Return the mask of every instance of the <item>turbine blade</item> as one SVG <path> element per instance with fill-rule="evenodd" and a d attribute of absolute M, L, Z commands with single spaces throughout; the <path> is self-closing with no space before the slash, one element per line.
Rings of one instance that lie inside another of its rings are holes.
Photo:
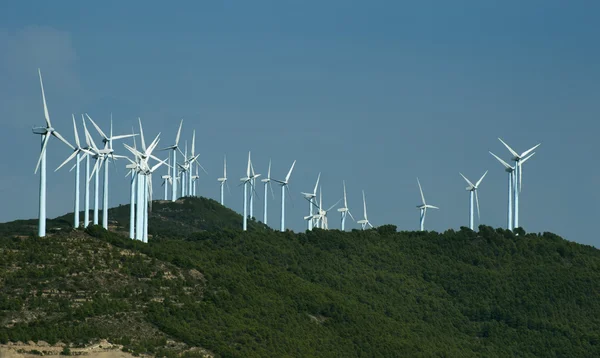
<path fill-rule="evenodd" d="M 247 168 L 246 177 L 250 177 L 251 160 L 251 152 L 249 151 L 248 157 L 248 161 Z"/>
<path fill-rule="evenodd" d="M 43 142 L 42 147 L 38 161 L 35 169 L 34 173 L 38 173 L 37 172 L 41 163 L 41 161 L 46 150 L 47 145 L 50 137 L 50 135 L 46 134 Z"/>
<path fill-rule="evenodd" d="M 49 128 L 52 127 L 46 101 L 45 94 L 41 72 L 41 71 L 38 67 L 38 72 L 40 81 L 40 85 L 42 94 L 43 105 L 44 109 L 44 114 L 46 122 L 46 126 Z"/>
<path fill-rule="evenodd" d="M 296 163 L 296 161 L 295 159 L 285 179 L 286 184 L 288 182 L 292 172 Z"/>
<path fill-rule="evenodd" d="M 346 190 L 345 181 L 343 181 L 343 191 L 344 197 L 343 195 L 344 203 L 344 207 L 347 208 L 347 201 Z"/>
<path fill-rule="evenodd" d="M 475 195 L 477 210 L 478 218 L 478 222 L 480 219 L 480 210 L 478 196 L 478 190 L 475 190 Z"/>
<path fill-rule="evenodd" d="M 86 112 L 86 115 L 88 119 L 92 124 L 100 135 L 106 140 L 108 140 L 109 139 L 100 128 Z"/>
<path fill-rule="evenodd" d="M 490 151 L 488 152 L 493 156 L 507 169 L 514 169 L 513 167 L 506 162 Z"/>
<path fill-rule="evenodd" d="M 60 133 L 56 131 L 52 131 L 52 135 L 59 139 L 60 140 L 72 149 L 75 150 L 75 147 L 69 143 L 69 142 L 64 139 Z"/>
<path fill-rule="evenodd" d="M 269 160 L 268 171 L 267 178 L 270 179 L 271 169 L 271 159 Z"/>
<path fill-rule="evenodd" d="M 191 156 L 193 157 L 195 153 L 195 130 L 194 128 L 193 132 L 191 148 Z"/>
<path fill-rule="evenodd" d="M 417 177 L 418 185 L 420 190 L 420 194 L 422 198 L 422 204 L 425 205 L 426 205 L 426 203 L 422 189 L 419 179 Z"/>
<path fill-rule="evenodd" d="M 520 162 L 518 162 L 519 170 L 518 169 L 519 175 L 519 187 L 518 189 L 520 193 L 522 189 L 522 166 Z"/>
<path fill-rule="evenodd" d="M 522 153 L 520 157 L 522 158 L 526 156 L 541 145 L 541 143 L 539 143 L 533 147 Z"/>
<path fill-rule="evenodd" d="M 113 140 L 128 138 L 137 136 L 139 134 L 128 134 L 124 135 L 120 135 L 111 137 L 110 139 Z"/>
<path fill-rule="evenodd" d="M 99 158 L 96 158 L 94 166 L 92 171 L 88 179 L 88 181 L 91 181 L 92 178 L 98 169 L 99 161 L 100 161 Z"/>
<path fill-rule="evenodd" d="M 525 158 L 520 161 L 520 163 L 521 165 L 525 163 L 528 159 L 535 155 L 535 152 L 531 154 Z"/>
<path fill-rule="evenodd" d="M 140 137 L 142 149 L 144 152 L 146 149 L 145 141 L 144 137 L 142 124 L 141 119 L 139 116 L 138 119 L 140 130 Z"/>
<path fill-rule="evenodd" d="M 227 170 L 226 159 L 226 155 L 224 155 L 224 174 L 223 178 L 225 178 L 226 180 L 227 176 Z"/>
<path fill-rule="evenodd" d="M 175 147 L 179 146 L 178 145 L 178 144 L 180 137 L 182 128 L 183 120 L 184 119 L 181 119 L 179 128 L 176 136 Z"/>
<path fill-rule="evenodd" d="M 349 210 L 347 212 L 350 216 L 355 223 L 356 221 L 355 219 Z"/>
<path fill-rule="evenodd" d="M 326 210 L 324 211 L 328 212 L 340 203 L 341 200 L 342 202 L 342 198 L 340 198 L 337 202 Z"/>
<path fill-rule="evenodd" d="M 55 172 L 59 170 L 59 169 L 65 165 L 76 156 L 79 152 L 80 151 L 74 151 L 60 166 L 55 169 Z"/>
<path fill-rule="evenodd" d="M 295 206 L 293 198 L 291 195 L 291 193 L 288 185 L 285 185 L 287 194 L 288 194 L 288 196 L 292 205 L 293 208 Z"/>
<path fill-rule="evenodd" d="M 73 113 L 72 116 L 73 126 L 75 141 L 76 145 L 78 149 L 81 148 L 80 142 L 79 140 L 77 128 L 75 118 Z"/>
<path fill-rule="evenodd" d="M 463 178 L 470 186 L 474 187 L 476 185 L 472 185 L 474 184 L 470 182 L 463 174 L 459 172 L 459 173 Z"/>
<path fill-rule="evenodd" d="M 317 190 L 320 178 L 321 173 L 319 172 L 317 180 L 313 191 L 313 195 L 316 195 Z"/>
<path fill-rule="evenodd" d="M 270 181 L 267 183 L 270 188 L 270 192 L 271 190 L 273 200 L 275 199 L 274 190 L 273 190 L 271 182 Z"/>
<path fill-rule="evenodd" d="M 518 153 L 516 152 L 509 146 L 500 138 L 498 138 L 501 142 L 511 153 L 514 157 L 519 157 Z"/>
<path fill-rule="evenodd" d="M 362 192 L 363 196 L 363 200 L 364 216 L 365 221 L 367 218 L 367 213 L 366 200 L 364 190 Z"/>
<path fill-rule="evenodd" d="M 486 175 L 487 175 L 488 171 L 486 169 L 486 171 L 482 176 L 477 182 L 475 186 L 477 189 L 478 187 Z"/>

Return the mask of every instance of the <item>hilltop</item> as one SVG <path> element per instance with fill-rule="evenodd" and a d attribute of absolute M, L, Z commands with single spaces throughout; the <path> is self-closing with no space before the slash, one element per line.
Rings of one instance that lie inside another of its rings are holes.
<path fill-rule="evenodd" d="M 461 356 L 524 356 L 600 356 L 600 302 L 597 289 L 600 278 L 600 250 L 571 242 L 550 233 L 516 235 L 506 230 L 481 226 L 478 233 L 465 228 L 443 232 L 397 232 L 392 224 L 370 230 L 346 232 L 318 230 L 301 233 L 271 231 L 257 224 L 245 233 L 222 217 L 217 225 L 207 218 L 210 200 L 188 198 L 175 216 L 170 202 L 161 210 L 155 201 L 153 211 L 164 218 L 148 245 L 96 227 L 76 231 L 62 230 L 46 238 L 14 237 L 2 231 L 0 243 L 0 342 L 19 341 L 69 342 L 75 345 L 103 339 L 137 353 L 172 356 L 184 351 L 186 356 L 209 355 L 228 357 L 333 356 Z M 190 224 L 187 218 L 198 218 Z"/>

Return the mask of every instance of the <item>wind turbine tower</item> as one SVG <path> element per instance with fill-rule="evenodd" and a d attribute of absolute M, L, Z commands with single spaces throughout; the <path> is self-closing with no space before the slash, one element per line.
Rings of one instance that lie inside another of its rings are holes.
<path fill-rule="evenodd" d="M 503 139 L 498 138 L 502 144 L 506 147 L 513 156 L 512 160 L 515 161 L 514 183 L 513 187 L 514 195 L 514 215 L 513 224 L 514 228 L 520 227 L 519 224 L 519 195 L 522 188 L 522 164 L 525 158 L 537 148 L 542 144 L 540 143 L 520 154 L 515 151 L 502 140 Z"/>
<path fill-rule="evenodd" d="M 34 173 L 37 173 L 38 169 L 41 169 L 40 176 L 39 205 L 38 237 L 46 237 L 46 151 L 49 139 L 52 135 L 57 138 L 74 150 L 76 149 L 58 133 L 52 126 L 46 102 L 42 78 L 40 69 L 38 69 L 45 118 L 46 123 L 46 127 L 38 127 L 32 128 L 32 132 L 35 134 L 41 135 L 41 152 Z"/>
<path fill-rule="evenodd" d="M 474 228 L 474 196 L 477 206 L 478 220 L 480 220 L 480 212 L 478 196 L 477 190 L 484 177 L 485 177 L 488 171 L 486 171 L 478 181 L 474 184 L 470 181 L 461 173 L 459 173 L 468 184 L 468 188 L 467 186 L 466 189 L 470 194 L 469 222 L 469 227 L 472 231 Z"/>
<path fill-rule="evenodd" d="M 183 119 L 181 119 L 179 128 L 178 129 L 176 137 L 175 144 L 171 146 L 161 149 L 161 151 L 168 150 L 172 150 L 172 163 L 173 170 L 171 192 L 171 199 L 173 202 L 177 200 L 177 188 L 178 184 L 176 178 L 178 177 L 177 172 L 177 152 L 179 149 L 178 145 L 181 134 Z"/>
<path fill-rule="evenodd" d="M 367 226 L 371 226 L 369 227 L 373 228 L 373 226 L 368 219 L 367 213 L 366 200 L 364 190 L 362 191 L 363 199 L 363 207 L 364 211 L 363 212 L 364 218 L 361 220 L 357 221 L 357 223 L 361 225 L 362 230 L 365 230 Z"/>
<path fill-rule="evenodd" d="M 314 189 L 312 193 L 308 193 L 302 192 L 301 193 L 304 197 L 309 203 L 309 216 L 304 218 L 307 220 L 308 224 L 308 230 L 312 230 L 315 220 L 313 214 L 313 206 L 317 206 L 316 199 L 316 193 L 319 183 L 321 173 L 319 173 L 317 179 Z"/>
<path fill-rule="evenodd" d="M 345 232 L 345 224 L 346 216 L 350 214 L 350 216 L 354 222 L 355 220 L 348 208 L 347 201 L 346 190 L 345 181 L 343 181 L 343 193 L 344 207 L 336 209 L 341 213 L 341 230 Z"/>
<path fill-rule="evenodd" d="M 431 205 L 427 204 L 425 200 L 422 188 L 419 179 L 417 178 L 418 183 L 422 200 L 422 204 L 417 206 L 420 210 L 420 230 L 424 232 L 424 225 L 426 214 L 428 208 L 433 209 L 439 209 L 438 207 Z"/>
<path fill-rule="evenodd" d="M 219 178 L 217 179 L 220 184 L 220 204 L 223 205 L 224 205 L 224 186 L 227 185 L 227 173 L 226 154 L 224 157 L 224 173 L 222 178 Z"/>
<path fill-rule="evenodd" d="M 271 183 L 271 176 L 270 178 L 271 170 L 271 160 L 269 160 L 269 163 L 267 177 L 261 180 L 264 184 L 264 204 L 263 223 L 268 226 L 268 199 L 267 201 L 268 193 L 268 188 L 266 187 L 270 186 L 271 190 L 272 196 L 274 199 L 274 195 Z"/>
<path fill-rule="evenodd" d="M 79 139 L 74 115 L 72 115 L 74 135 L 76 146 L 75 150 L 73 152 L 60 166 L 56 168 L 55 172 L 65 165 L 70 161 L 75 158 L 76 160 L 75 166 L 76 170 L 75 181 L 75 189 L 74 212 L 74 219 L 73 228 L 79 228 L 80 216 L 79 202 L 80 196 L 80 168 L 81 154 L 83 151 L 86 156 L 90 152 L 85 149 L 81 147 Z"/>
<path fill-rule="evenodd" d="M 289 189 L 288 185 L 290 177 L 296 162 L 296 160 L 294 160 L 294 161 L 284 180 L 271 179 L 282 185 L 281 186 L 281 220 L 280 231 L 283 232 L 285 231 L 285 191 L 287 190 L 289 196 Z M 291 194 L 290 197 L 291 199 Z"/>

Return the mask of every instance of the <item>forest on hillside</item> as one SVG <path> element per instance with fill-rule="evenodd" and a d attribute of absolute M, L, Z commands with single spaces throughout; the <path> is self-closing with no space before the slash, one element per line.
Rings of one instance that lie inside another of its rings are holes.
<path fill-rule="evenodd" d="M 147 245 L 92 225 L 87 231 L 60 232 L 45 239 L 3 236 L 0 242 L 0 342 L 33 340 L 60 341 L 80 344 L 100 337 L 124 344 L 131 352 L 173 357 L 190 347 L 201 347 L 220 357 L 385 357 L 406 356 L 489 357 L 600 356 L 600 251 L 592 247 L 570 242 L 550 233 L 515 233 L 482 225 L 477 232 L 465 228 L 443 232 L 398 232 L 394 225 L 386 225 L 372 230 L 344 232 L 318 229 L 306 233 L 278 232 L 258 226 L 247 232 L 229 228 L 191 232 L 185 226 L 180 233 L 172 225 L 169 232 L 160 230 Z"/>

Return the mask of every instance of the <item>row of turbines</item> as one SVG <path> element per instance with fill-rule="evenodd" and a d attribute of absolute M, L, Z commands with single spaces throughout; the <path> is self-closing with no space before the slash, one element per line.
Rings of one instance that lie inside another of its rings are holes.
<path fill-rule="evenodd" d="M 46 155 L 49 139 L 53 136 L 74 150 L 56 170 L 75 160 L 71 170 L 75 170 L 74 228 L 80 226 L 79 190 L 80 186 L 80 162 L 85 160 L 84 227 L 99 224 L 99 213 L 100 173 L 103 169 L 102 214 L 102 226 L 108 230 L 109 161 L 113 163 L 116 169 L 115 161 L 122 158 L 130 162 L 126 166 L 130 177 L 130 238 L 148 242 L 148 211 L 152 205 L 152 174 L 163 165 L 167 168 L 167 174 L 161 176 L 164 189 L 164 200 L 169 200 L 169 185 L 172 201 L 188 196 L 195 196 L 199 174 L 198 167 L 208 174 L 198 160 L 199 154 L 195 154 L 195 130 L 192 134 L 191 149 L 189 156 L 186 140 L 183 152 L 179 145 L 182 131 L 183 119 L 179 124 L 174 144 L 158 150 L 171 152 L 166 159 L 160 159 L 154 153 L 160 140 L 160 132 L 147 147 L 140 118 L 139 133 L 113 135 L 112 114 L 108 136 L 87 113 L 81 117 L 85 138 L 85 147 L 81 145 L 76 120 L 72 115 L 75 145 L 70 144 L 52 125 L 46 101 L 41 72 L 38 68 L 46 126 L 33 128 L 33 133 L 41 135 L 42 145 L 35 172 L 40 171 L 39 222 L 38 236 L 43 237 L 46 233 Z M 363 218 L 357 221 L 348 207 L 345 181 L 342 181 L 343 195 L 337 202 L 326 209 L 323 203 L 323 192 L 319 184 L 321 173 L 319 173 L 312 192 L 300 192 L 309 205 L 308 215 L 304 216 L 309 231 L 314 228 L 329 229 L 327 214 L 343 200 L 343 206 L 337 209 L 340 214 L 340 228 L 345 231 L 347 215 L 364 229 L 374 228 L 367 216 L 366 196 L 363 189 Z M 508 175 L 508 198 L 507 229 L 519 228 L 519 194 L 522 188 L 522 165 L 533 156 L 539 144 L 520 154 L 499 138 L 501 142 L 509 151 L 515 164 L 511 165 L 496 155 L 490 152 L 504 167 Z M 289 182 L 297 160 L 293 161 L 284 179 L 271 178 L 271 161 L 269 160 L 267 175 L 260 180 L 264 186 L 263 224 L 268 225 L 268 192 L 274 198 L 272 181 L 281 186 L 281 203 L 280 230 L 285 232 L 285 194 L 291 198 Z M 243 185 L 243 231 L 247 230 L 248 217 L 254 218 L 254 201 L 258 198 L 257 181 L 261 174 L 256 173 L 249 151 L 245 177 L 240 178 L 239 186 Z M 474 208 L 480 218 L 478 189 L 488 172 L 486 171 L 475 184 L 459 172 L 468 185 L 466 189 L 469 193 L 469 228 L 474 229 Z M 421 183 L 417 177 L 422 203 L 416 207 L 420 210 L 419 229 L 424 231 L 427 209 L 440 209 L 426 202 Z M 133 147 L 123 144 L 133 157 L 115 154 L 112 142 L 128 138 L 133 138 Z M 227 175 L 227 157 L 223 157 L 223 176 L 217 179 L 220 187 L 220 202 L 223 206 L 225 185 L 230 192 Z M 102 139 L 103 146 L 97 146 L 88 130 L 88 123 L 92 124 Z M 93 217 L 90 221 L 90 182 L 94 179 Z M 183 162 L 177 162 L 178 153 L 183 156 Z M 139 136 L 139 149 L 135 138 Z M 94 160 L 93 168 L 90 160 Z"/>

